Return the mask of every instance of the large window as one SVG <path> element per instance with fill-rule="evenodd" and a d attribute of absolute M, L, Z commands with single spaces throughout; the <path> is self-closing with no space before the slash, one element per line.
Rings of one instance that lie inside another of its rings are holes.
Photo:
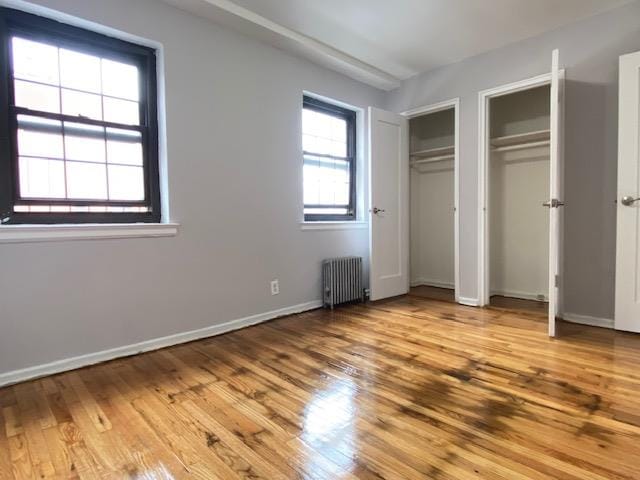
<path fill-rule="evenodd" d="M 302 123 L 304 167 L 304 211 L 305 221 L 337 221 L 354 220 L 356 216 L 355 162 L 356 112 L 327 103 L 305 95 L 303 102 L 303 119 Z"/>
<path fill-rule="evenodd" d="M 64 223 L 151 222 L 160 220 L 156 93 L 155 52 L 147 48 L 14 10 L 0 8 L 0 138 L 0 220 L 4 223 Z"/>

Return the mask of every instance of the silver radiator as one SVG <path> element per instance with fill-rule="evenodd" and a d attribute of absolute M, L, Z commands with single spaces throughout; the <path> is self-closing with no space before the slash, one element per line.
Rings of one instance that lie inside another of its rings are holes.
<path fill-rule="evenodd" d="M 327 259 L 323 261 L 323 290 L 324 306 L 332 308 L 337 305 L 358 300 L 364 302 L 364 295 L 362 265 L 362 257 L 344 257 L 342 258 Z"/>

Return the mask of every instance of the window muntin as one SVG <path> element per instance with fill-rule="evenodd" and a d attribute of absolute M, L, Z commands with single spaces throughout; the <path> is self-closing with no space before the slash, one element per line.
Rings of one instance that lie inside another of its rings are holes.
<path fill-rule="evenodd" d="M 304 213 L 306 221 L 355 220 L 355 132 L 356 112 L 327 103 L 305 95 L 303 103 L 302 125 L 304 196 Z"/>
<path fill-rule="evenodd" d="M 7 105 L 8 119 L 0 124 L 6 128 L 12 144 L 0 151 L 0 168 L 13 180 L 0 182 L 1 218 L 4 223 L 58 223 L 160 221 L 155 70 L 155 54 L 153 50 L 13 10 L 0 9 L 0 25 L 6 55 L 0 55 L 0 66 L 8 84 L 1 97 Z"/>

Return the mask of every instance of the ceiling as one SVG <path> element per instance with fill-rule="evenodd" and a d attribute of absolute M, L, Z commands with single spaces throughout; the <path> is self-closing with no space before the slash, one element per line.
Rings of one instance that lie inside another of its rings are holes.
<path fill-rule="evenodd" d="M 229 26 L 281 48 L 310 58 L 316 62 L 383 89 L 395 88 L 400 81 L 416 74 L 458 61 L 562 26 L 625 4 L 632 0 L 321 0 L 163 0 L 180 8 Z"/>

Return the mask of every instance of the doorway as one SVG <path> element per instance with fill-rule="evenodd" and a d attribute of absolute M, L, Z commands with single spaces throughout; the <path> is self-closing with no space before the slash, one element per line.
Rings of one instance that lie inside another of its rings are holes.
<path fill-rule="evenodd" d="M 559 69 L 559 51 L 552 53 L 552 68 L 551 73 L 484 91 L 479 93 L 479 269 L 479 305 L 505 308 L 508 304 L 519 310 L 547 311 L 549 335 L 555 337 L 557 320 L 561 311 L 561 280 L 562 225 L 563 161 L 562 138 L 564 83 L 564 72 Z"/>
<path fill-rule="evenodd" d="M 459 121 L 459 99 L 454 99 L 404 113 L 409 120 L 410 172 L 410 277 L 412 295 L 438 300 L 458 302 L 459 267 L 458 260 L 458 217 L 457 213 L 459 148 L 458 143 Z"/>

